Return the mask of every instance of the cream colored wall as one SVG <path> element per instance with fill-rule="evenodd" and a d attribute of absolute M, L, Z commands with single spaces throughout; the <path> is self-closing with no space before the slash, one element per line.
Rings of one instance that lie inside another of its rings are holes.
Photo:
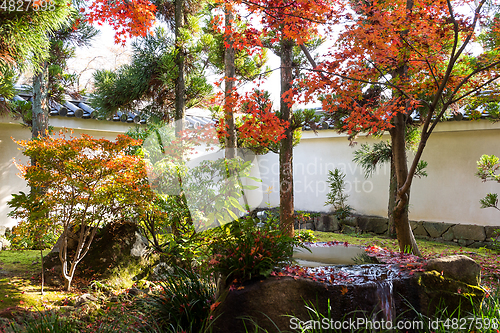
<path fill-rule="evenodd" d="M 31 135 L 30 131 L 17 122 L 7 118 L 0 118 L 0 226 L 11 226 L 16 224 L 15 220 L 7 216 L 10 211 L 7 202 L 12 198 L 11 194 L 22 191 L 26 192 L 29 191 L 24 180 L 18 176 L 18 170 L 13 162 L 14 158 L 22 163 L 26 163 L 27 159 L 18 148 L 19 147 L 11 138 L 18 140 L 30 139 Z M 86 119 L 55 117 L 49 117 L 50 125 L 54 127 L 55 131 L 58 131 L 64 127 L 74 129 L 74 135 L 78 136 L 82 133 L 88 134 L 96 138 L 104 138 L 110 140 L 114 140 L 118 134 L 126 132 L 131 126 L 131 124 L 125 123 Z"/>
<path fill-rule="evenodd" d="M 482 120 L 473 122 L 467 121 L 441 123 L 431 136 L 422 157 L 430 164 L 427 169 L 428 177 L 414 180 L 411 195 L 410 218 L 416 220 L 487 225 L 500 225 L 500 213 L 493 209 L 480 209 L 478 200 L 489 192 L 500 193 L 500 185 L 492 182 L 483 183 L 475 176 L 476 162 L 482 154 L 494 154 L 500 157 L 500 123 L 494 124 Z M 368 179 L 364 178 L 361 168 L 352 162 L 352 153 L 362 142 L 375 143 L 376 139 L 363 137 L 357 140 L 358 146 L 350 147 L 346 136 L 329 131 L 319 131 L 317 135 L 310 131 L 304 132 L 302 141 L 294 150 L 295 207 L 299 210 L 328 211 L 329 207 L 324 206 L 328 191 L 326 182 L 329 170 L 338 167 L 345 171 L 350 204 L 359 213 L 386 216 L 387 212 L 389 168 L 387 164 L 377 169 L 375 175 Z M 7 205 L 12 193 L 28 190 L 24 181 L 17 176 L 18 171 L 12 162 L 14 158 L 22 160 L 22 154 L 11 139 L 29 139 L 30 131 L 17 123 L 4 118 L 0 122 L 0 225 L 13 225 L 15 221 L 7 217 L 9 210 Z M 64 125 L 75 128 L 75 134 L 86 133 L 98 138 L 102 137 L 112 140 L 120 133 L 127 131 L 131 124 L 70 118 L 51 117 L 50 122 L 57 130 Z M 271 153 L 257 158 L 264 191 L 273 185 L 269 194 L 264 193 L 261 206 L 277 206 L 279 202 L 278 179 L 279 170 L 278 155 Z M 383 140 L 389 139 L 384 135 Z"/>
<path fill-rule="evenodd" d="M 491 182 L 483 183 L 475 176 L 476 162 L 482 154 L 494 154 L 500 157 L 500 123 L 494 124 L 484 120 L 478 121 L 452 121 L 439 124 L 429 140 L 422 159 L 429 163 L 427 169 L 428 177 L 414 180 L 411 192 L 410 218 L 415 220 L 486 225 L 500 225 L 500 213 L 494 209 L 480 209 L 479 199 L 489 192 L 500 193 L 500 184 Z M 376 139 L 363 137 L 357 138 L 358 146 L 350 147 L 346 136 L 337 134 L 333 131 L 319 131 L 317 136 L 312 132 L 304 132 L 301 143 L 294 149 L 294 168 L 295 210 L 328 211 L 329 207 L 323 206 L 326 200 L 328 171 L 336 167 L 341 168 L 346 175 L 348 202 L 358 213 L 383 216 L 387 215 L 389 176 L 390 171 L 388 163 L 378 168 L 373 177 L 365 180 L 361 168 L 352 162 L 353 151 L 359 148 L 361 143 L 375 143 Z M 264 203 L 260 206 L 265 207 L 268 203 L 272 206 L 279 205 L 278 182 L 278 156 L 272 153 L 259 157 L 259 164 L 263 181 L 263 189 L 273 186 L 271 195 L 264 194 Z M 386 134 L 381 140 L 389 140 Z"/>

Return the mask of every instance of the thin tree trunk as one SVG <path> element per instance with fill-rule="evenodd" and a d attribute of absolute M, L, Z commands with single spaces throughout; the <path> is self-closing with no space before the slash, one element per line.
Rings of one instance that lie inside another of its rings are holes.
<path fill-rule="evenodd" d="M 232 27 L 233 15 L 230 9 L 226 7 L 225 12 L 225 35 L 224 37 L 226 46 L 224 55 L 225 77 L 225 93 L 224 110 L 225 122 L 227 134 L 225 140 L 225 157 L 228 159 L 234 158 L 236 155 L 237 142 L 235 124 L 234 122 L 233 103 L 232 95 L 235 84 L 235 51 L 233 46 L 232 33 Z"/>
<path fill-rule="evenodd" d="M 32 137 L 35 138 L 40 137 L 44 137 L 48 135 L 48 112 L 49 114 L 47 99 L 47 85 L 46 81 L 47 73 L 47 65 L 45 62 L 41 67 L 41 69 L 37 72 L 33 78 L 33 91 L 32 114 Z"/>
<path fill-rule="evenodd" d="M 178 136 L 180 132 L 184 130 L 185 104 L 185 91 L 184 68 L 184 60 L 185 56 L 181 38 L 181 30 L 184 25 L 184 0 L 175 0 L 175 25 L 174 29 L 175 37 L 175 46 L 177 53 L 175 61 L 178 73 L 175 83 L 175 114 L 176 126 L 175 128 L 176 136 Z"/>
<path fill-rule="evenodd" d="M 44 295 L 44 273 L 43 256 L 43 250 L 41 249 L 40 248 L 41 265 L 41 295 Z"/>
<path fill-rule="evenodd" d="M 291 128 L 292 122 L 292 115 L 291 105 L 285 99 L 285 93 L 289 93 L 292 87 L 292 57 L 293 41 L 289 39 L 285 39 L 282 43 L 281 48 L 281 96 L 280 105 L 281 119 L 286 121 L 289 125 L 285 130 L 285 137 L 281 140 L 280 145 L 279 159 L 280 163 L 280 226 L 283 231 L 290 236 L 294 236 L 294 206 L 293 183 L 293 132 Z"/>
<path fill-rule="evenodd" d="M 33 92 L 31 129 L 32 131 L 32 138 L 42 138 L 48 136 L 48 115 L 49 113 L 47 99 L 47 84 L 46 80 L 47 74 L 47 63 L 44 61 L 39 71 L 33 76 Z M 44 189 L 42 188 L 33 188 L 32 186 L 31 191 L 36 192 L 43 193 Z M 35 155 L 31 159 L 31 165 L 35 165 L 37 164 Z"/>
<path fill-rule="evenodd" d="M 421 257 L 421 254 L 419 250 L 409 223 L 408 213 L 409 197 L 409 189 L 405 192 L 400 192 L 408 177 L 408 171 L 406 154 L 405 131 L 405 115 L 399 112 L 394 118 L 394 127 L 390 129 L 391 138 L 392 144 L 391 144 L 394 163 L 397 181 L 397 188 L 398 188 L 395 205 L 393 212 L 393 217 L 400 251 L 405 252 L 412 253 Z"/>
<path fill-rule="evenodd" d="M 410 187 L 409 186 L 404 190 L 405 183 L 413 181 L 409 177 L 406 152 L 406 119 L 410 113 L 410 106 L 405 102 L 405 113 L 399 112 L 393 119 L 393 123 L 394 127 L 389 130 L 391 137 L 392 156 L 394 164 L 397 182 L 397 191 L 396 200 L 392 216 L 393 216 L 399 247 L 401 252 L 411 253 L 415 255 L 421 256 L 420 252 L 411 229 L 408 216 L 409 196 Z M 409 80 L 407 65 L 403 65 L 396 69 L 396 76 L 404 80 Z M 409 13 L 412 9 L 414 4 L 413 0 L 407 0 L 406 4 L 406 8 Z M 409 31 L 401 31 L 402 39 Z"/>
<path fill-rule="evenodd" d="M 32 138 L 40 138 L 48 136 L 48 116 L 49 112 L 48 108 L 47 85 L 46 79 L 47 75 L 47 64 L 45 61 L 42 65 L 40 70 L 33 76 L 33 91 L 32 114 Z M 42 246 L 40 250 L 41 266 L 41 295 L 44 295 L 44 277 L 43 254 Z M 41 194 L 44 192 L 44 188 L 38 188 L 32 187 L 31 191 Z M 31 165 L 36 165 L 37 163 L 36 157 L 32 157 L 31 161 Z"/>
<path fill-rule="evenodd" d="M 396 232 L 393 214 L 395 206 L 397 193 L 397 180 L 393 158 L 391 156 L 390 165 L 390 181 L 389 190 L 388 213 L 388 235 L 393 238 L 396 236 Z"/>

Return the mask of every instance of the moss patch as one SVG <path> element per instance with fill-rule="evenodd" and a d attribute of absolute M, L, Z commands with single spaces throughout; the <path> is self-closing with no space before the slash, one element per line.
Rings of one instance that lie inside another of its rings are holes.
<path fill-rule="evenodd" d="M 418 283 L 422 288 L 423 293 L 421 297 L 421 309 L 430 314 L 434 314 L 436 310 L 445 307 L 453 310 L 453 313 L 448 313 L 448 315 L 457 316 L 467 313 L 477 313 L 480 308 L 485 295 L 484 290 L 480 287 L 467 284 L 463 282 L 450 279 L 443 276 L 437 271 L 433 270 L 423 273 L 418 279 Z"/>

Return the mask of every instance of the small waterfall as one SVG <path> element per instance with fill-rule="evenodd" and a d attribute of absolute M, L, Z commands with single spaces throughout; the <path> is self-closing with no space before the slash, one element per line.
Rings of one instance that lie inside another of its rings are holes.
<path fill-rule="evenodd" d="M 387 280 L 377 282 L 377 294 L 379 301 L 380 308 L 384 317 L 384 320 L 389 321 L 394 323 L 395 318 L 396 314 L 395 311 L 395 307 L 393 293 L 393 283 L 391 279 L 385 279 Z"/>

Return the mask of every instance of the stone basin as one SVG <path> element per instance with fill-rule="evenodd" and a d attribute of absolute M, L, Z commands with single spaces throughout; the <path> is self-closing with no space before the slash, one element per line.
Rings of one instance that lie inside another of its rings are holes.
<path fill-rule="evenodd" d="M 354 259 L 366 253 L 365 252 L 364 248 L 352 245 L 336 244 L 332 244 L 321 242 L 318 243 L 312 243 L 306 244 L 306 249 L 298 247 L 294 247 L 294 253 L 293 257 L 296 261 L 298 265 L 306 267 L 314 267 L 336 265 L 350 265 L 356 263 Z"/>
<path fill-rule="evenodd" d="M 243 285 L 228 286 L 219 299 L 221 303 L 214 312 L 212 326 L 215 332 L 222 333 L 244 332 L 255 324 L 262 329 L 254 332 L 276 332 L 277 328 L 289 332 L 292 319 L 306 322 L 312 318 L 306 303 L 314 308 L 321 314 L 336 322 L 365 318 L 381 322 L 411 321 L 420 318 L 417 313 L 432 318 L 444 303 L 452 314 L 456 308 L 466 312 L 475 311 L 480 305 L 484 296 L 483 290 L 479 287 L 481 267 L 471 259 L 464 256 L 451 256 L 414 264 L 372 264 L 352 265 L 353 259 L 366 252 L 363 248 L 329 243 L 307 244 L 311 252 L 304 249 L 295 249 L 294 258 L 305 265 L 288 267 L 270 277 L 245 282 Z M 246 321 L 244 317 L 251 317 L 253 321 Z M 420 332 L 416 329 L 408 332 Z M 462 273 L 471 272 L 470 276 Z"/>

